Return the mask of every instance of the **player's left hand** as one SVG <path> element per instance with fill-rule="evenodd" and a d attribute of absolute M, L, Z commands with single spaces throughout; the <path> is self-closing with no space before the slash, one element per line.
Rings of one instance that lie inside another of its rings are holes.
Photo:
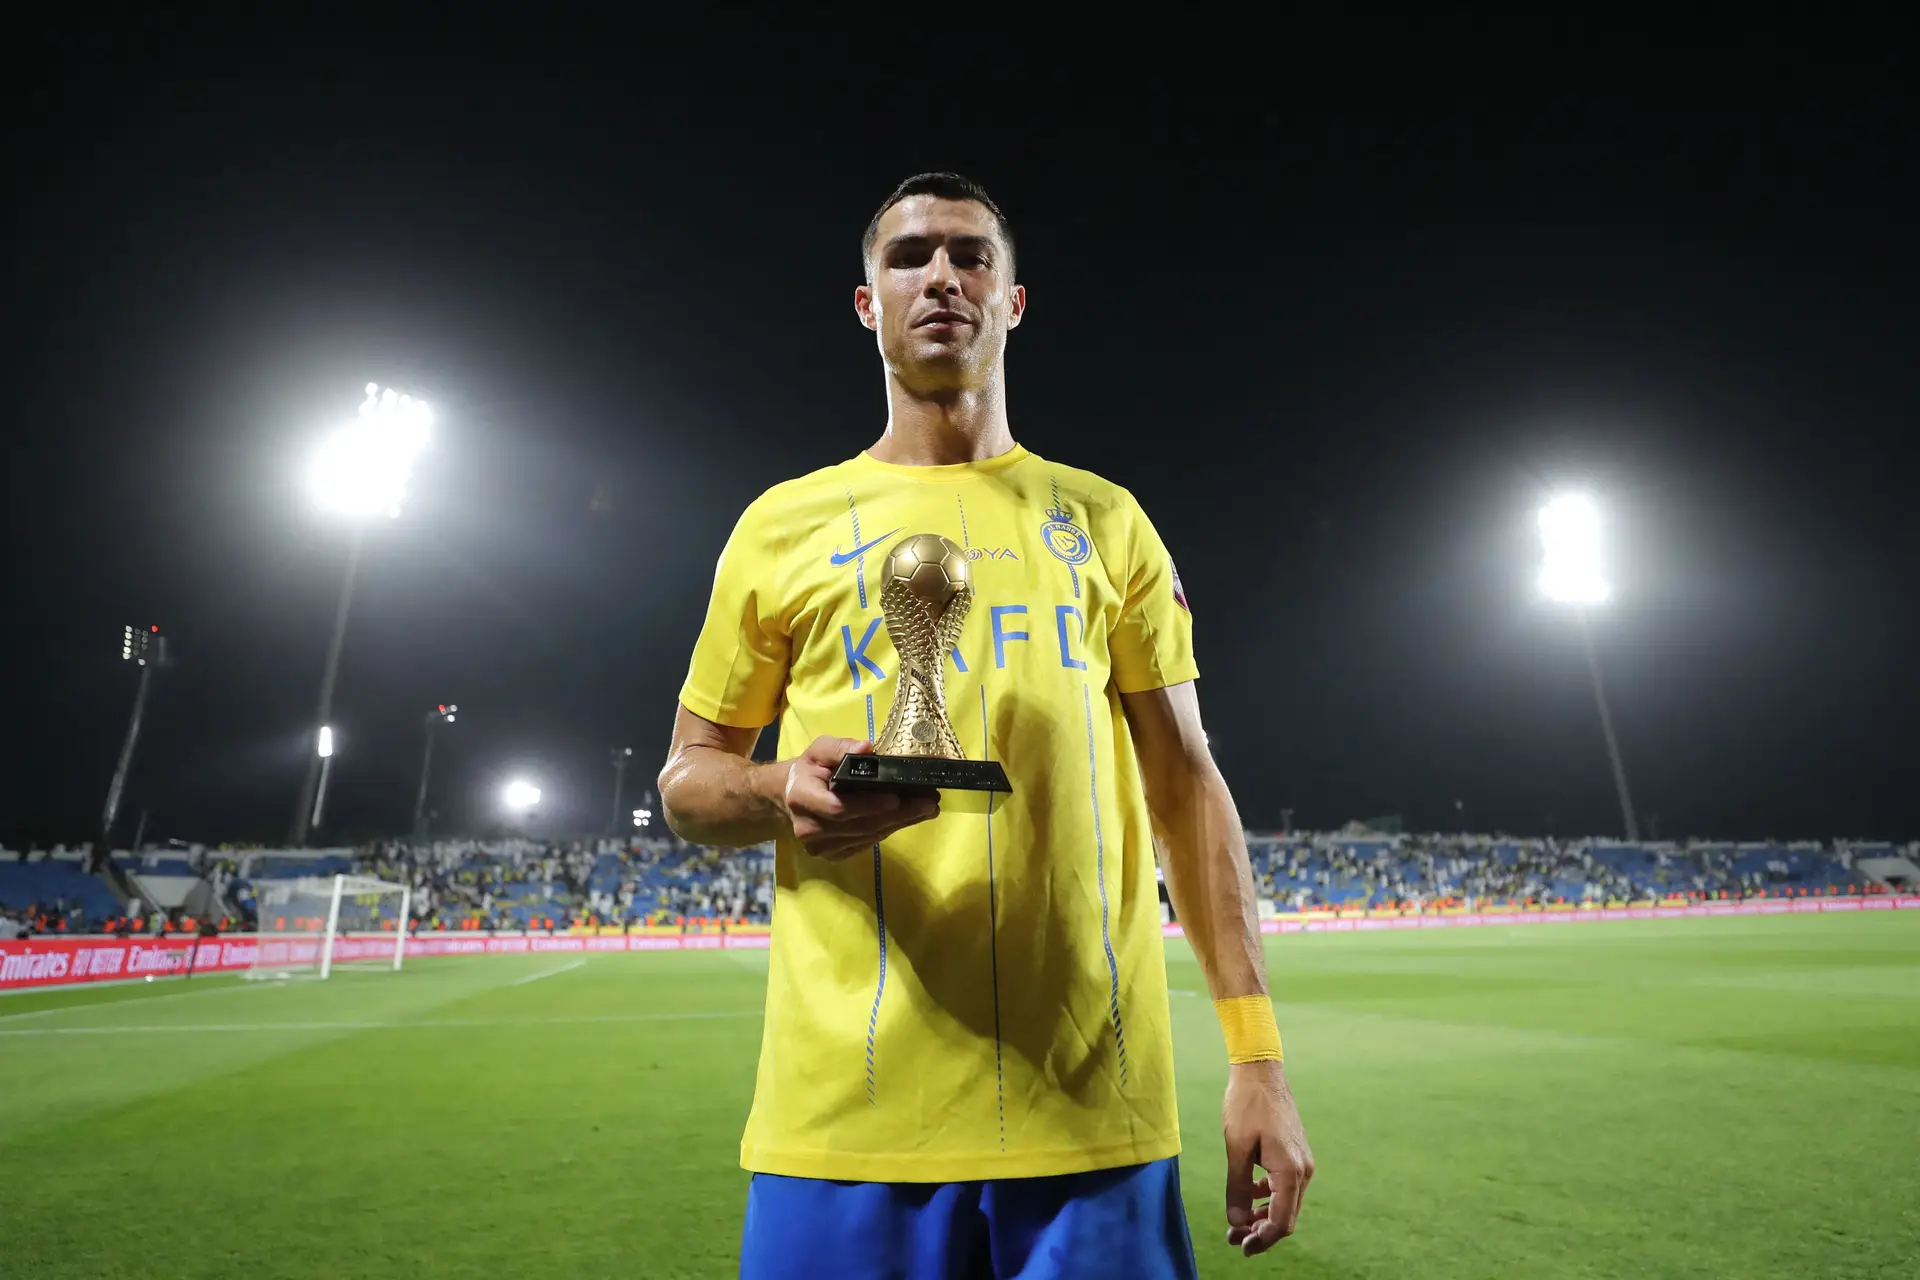
<path fill-rule="evenodd" d="M 1223 1123 L 1227 1160 L 1226 1215 L 1228 1223 L 1227 1241 L 1249 1257 L 1262 1253 L 1294 1231 L 1306 1188 L 1314 1172 L 1313 1156 L 1281 1063 L 1256 1062 L 1232 1065 L 1223 1105 Z M 1255 1167 L 1265 1171 L 1263 1176 L 1255 1177 Z"/>

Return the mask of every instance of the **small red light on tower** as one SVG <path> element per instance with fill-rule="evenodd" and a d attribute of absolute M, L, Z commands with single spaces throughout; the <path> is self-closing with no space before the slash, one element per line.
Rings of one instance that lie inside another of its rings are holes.
<path fill-rule="evenodd" d="M 157 625 L 151 625 L 151 632 L 157 634 L 160 629 Z"/>

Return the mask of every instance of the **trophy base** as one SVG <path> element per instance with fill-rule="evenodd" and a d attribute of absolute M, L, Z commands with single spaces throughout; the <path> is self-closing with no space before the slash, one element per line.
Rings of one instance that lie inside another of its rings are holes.
<path fill-rule="evenodd" d="M 888 790 L 908 794 L 949 791 L 1011 794 L 1012 788 L 1002 765 L 998 761 L 872 754 L 850 754 L 842 758 L 830 780 L 835 789 L 864 790 Z"/>

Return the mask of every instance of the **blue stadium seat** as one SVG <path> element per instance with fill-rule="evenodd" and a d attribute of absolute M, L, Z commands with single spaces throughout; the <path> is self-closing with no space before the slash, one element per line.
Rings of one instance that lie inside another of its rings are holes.
<path fill-rule="evenodd" d="M 35 903 L 52 904 L 60 900 L 80 906 L 90 921 L 103 921 L 120 913 L 119 900 L 101 880 L 82 871 L 76 862 L 43 859 L 26 863 L 0 861 L 0 905 L 15 909 L 27 908 Z"/>

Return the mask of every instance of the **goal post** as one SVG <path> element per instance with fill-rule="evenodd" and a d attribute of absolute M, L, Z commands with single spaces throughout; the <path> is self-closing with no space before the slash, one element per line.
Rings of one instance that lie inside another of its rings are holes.
<path fill-rule="evenodd" d="M 411 900 L 411 885 L 403 885 L 399 919 L 399 926 L 396 931 L 392 968 L 396 971 L 401 969 L 403 961 L 407 936 L 409 931 Z"/>
<path fill-rule="evenodd" d="M 330 975 L 334 943 L 337 935 L 340 908 L 344 890 L 344 875 L 335 875 L 333 882 L 328 913 L 321 946 L 318 976 L 324 980 Z"/>
<path fill-rule="evenodd" d="M 369 877 L 343 874 L 326 877 L 304 877 L 294 880 L 255 882 L 258 943 L 250 977 L 310 976 L 325 979 L 342 965 L 401 969 L 411 904 L 411 887 Z"/>

